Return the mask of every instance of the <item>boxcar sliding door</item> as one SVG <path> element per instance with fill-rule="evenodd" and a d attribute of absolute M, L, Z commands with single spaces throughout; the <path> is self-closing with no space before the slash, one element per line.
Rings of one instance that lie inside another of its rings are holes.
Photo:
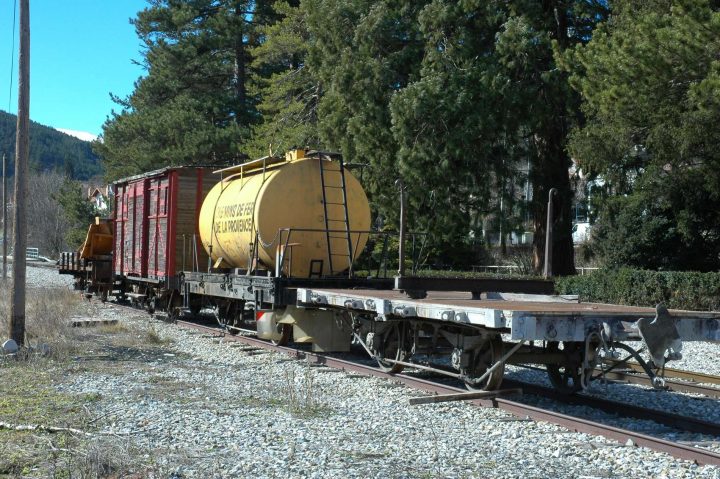
<path fill-rule="evenodd" d="M 127 188 L 127 202 L 128 216 L 125 229 L 124 260 L 124 270 L 126 275 L 140 276 L 145 278 L 147 270 L 146 251 L 147 225 L 146 180 L 141 180 L 136 182 L 129 184 Z"/>
<path fill-rule="evenodd" d="M 115 184 L 115 190 L 114 213 L 114 239 L 115 245 L 114 249 L 113 266 L 114 273 L 120 275 L 124 274 L 125 254 L 125 226 L 128 218 L 127 197 L 127 185 L 123 184 Z"/>
<path fill-rule="evenodd" d="M 162 176 L 149 179 L 148 195 L 149 199 L 148 210 L 148 269 L 147 273 L 150 278 L 159 279 L 164 279 L 168 276 L 167 265 L 168 223 L 168 213 L 169 175 Z"/>

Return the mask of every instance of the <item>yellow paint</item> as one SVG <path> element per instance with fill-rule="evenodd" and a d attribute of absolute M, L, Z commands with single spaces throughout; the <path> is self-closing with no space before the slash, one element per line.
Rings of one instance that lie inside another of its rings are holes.
<path fill-rule="evenodd" d="M 92 259 L 97 255 L 111 255 L 113 247 L 113 237 L 110 220 L 101 219 L 96 217 L 95 223 L 90 225 L 85 241 L 80 249 L 80 257 L 84 259 Z"/>
<path fill-rule="evenodd" d="M 279 245 L 289 244 L 282 273 L 297 277 L 309 277 L 311 260 L 323 260 L 323 274 L 330 274 L 324 216 L 323 197 L 320 174 L 320 161 L 322 161 L 327 186 L 340 186 L 339 163 L 311 157 L 307 159 L 301 149 L 287 154 L 285 161 L 254 161 L 234 170 L 235 174 L 224 179 L 211 190 L 203 202 L 199 222 L 200 238 L 213 263 L 221 259 L 221 266 L 244 269 L 248 268 L 255 238 L 258 232 L 259 259 L 261 264 L 274 271 Z M 345 174 L 350 230 L 367 231 L 370 227 L 370 211 L 367 198 L 358 180 L 346 169 Z M 331 242 L 333 275 L 349 268 L 347 241 L 343 238 L 332 238 Z M 342 189 L 326 188 L 329 219 L 343 220 L 344 214 L 343 207 L 332 203 L 342 203 Z M 351 234 L 354 257 L 362 251 L 367 241 L 367 234 Z M 288 241 L 288 233 L 279 234 L 280 228 L 302 228 L 322 231 L 305 232 L 293 231 Z M 344 221 L 332 221 L 329 229 L 345 230 Z"/>

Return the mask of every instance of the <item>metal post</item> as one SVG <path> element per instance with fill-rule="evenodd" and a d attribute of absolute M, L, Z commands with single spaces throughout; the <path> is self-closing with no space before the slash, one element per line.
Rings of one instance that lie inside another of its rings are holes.
<path fill-rule="evenodd" d="M 10 337 L 20 345 L 24 345 L 25 335 L 25 310 L 26 264 L 25 257 L 27 241 L 26 197 L 29 151 L 29 53 L 30 47 L 29 0 L 20 0 L 20 37 L 19 50 L 18 105 L 15 170 L 15 195 L 13 247 L 13 285 L 10 321 Z"/>
<path fill-rule="evenodd" d="M 544 276 L 546 278 L 553 276 L 552 265 L 552 259 L 553 227 L 553 199 L 557 194 L 557 188 L 551 188 L 549 192 L 547 210 L 546 234 L 545 243 L 545 253 Z"/>
<path fill-rule="evenodd" d="M 2 197 L 3 219 L 3 246 L 2 251 L 3 257 L 2 278 L 3 282 L 7 282 L 7 169 L 6 167 L 7 159 L 5 154 L 3 154 L 2 169 L 2 178 L 3 190 Z"/>
<path fill-rule="evenodd" d="M 399 258 L 398 277 L 404 276 L 405 268 L 405 241 L 406 207 L 405 188 L 402 179 L 397 179 L 396 184 L 400 191 L 400 213 L 399 236 Z"/>

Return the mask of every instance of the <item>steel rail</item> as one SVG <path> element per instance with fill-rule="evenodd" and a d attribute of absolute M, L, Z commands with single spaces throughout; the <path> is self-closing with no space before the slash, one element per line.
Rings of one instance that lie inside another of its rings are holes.
<path fill-rule="evenodd" d="M 706 421 L 691 417 L 662 411 L 657 409 L 641 407 L 635 405 L 584 394 L 564 395 L 554 389 L 522 381 L 505 379 L 502 385 L 511 388 L 521 388 L 525 393 L 535 395 L 576 406 L 586 406 L 623 417 L 627 417 L 644 420 L 648 420 L 683 431 L 711 435 L 720 436 L 720 424 Z"/>
<path fill-rule="evenodd" d="M 598 367 L 593 372 L 598 375 L 593 377 L 593 380 L 606 380 L 613 383 L 628 383 L 654 387 L 652 380 L 642 373 L 637 373 L 620 370 L 604 371 Z M 714 398 L 720 398 L 720 388 L 670 379 L 665 379 L 665 385 L 668 391 L 700 394 Z M 517 364 L 516 366 L 545 373 L 547 372 L 545 368 L 527 365 L 528 364 Z M 638 368 L 642 371 L 642 368 Z"/>
<path fill-rule="evenodd" d="M 700 394 L 716 398 L 720 398 L 720 388 L 684 382 L 671 379 L 665 379 L 665 385 L 670 391 Z M 644 385 L 652 387 L 652 382 L 648 377 L 628 372 L 614 370 L 603 374 L 605 378 L 612 381 L 623 382 L 634 384 Z"/>
<path fill-rule="evenodd" d="M 692 381 L 699 383 L 714 384 L 720 385 L 720 376 L 711 375 L 709 374 L 682 370 L 670 368 L 665 368 L 664 371 L 666 377 L 681 379 Z M 634 362 L 628 362 L 624 365 L 636 372 L 645 372 L 640 365 Z M 606 359 L 604 362 L 610 365 L 620 364 L 620 361 L 610 359 Z"/>
<path fill-rule="evenodd" d="M 600 436 L 623 443 L 630 441 L 635 445 L 670 454 L 677 458 L 692 461 L 701 465 L 720 465 L 720 455 L 710 450 L 672 442 L 637 432 L 619 428 L 502 398 L 475 400 L 466 401 L 483 407 L 497 408 L 517 416 L 544 421 L 567 428 L 568 430 Z M 385 373 L 373 367 L 323 355 L 272 344 L 254 337 L 226 335 L 220 328 L 202 325 L 182 320 L 175 322 L 181 327 L 214 333 L 226 339 L 278 352 L 316 364 L 370 376 L 388 379 L 428 393 L 445 394 L 467 392 L 463 389 L 401 374 L 396 375 Z"/>

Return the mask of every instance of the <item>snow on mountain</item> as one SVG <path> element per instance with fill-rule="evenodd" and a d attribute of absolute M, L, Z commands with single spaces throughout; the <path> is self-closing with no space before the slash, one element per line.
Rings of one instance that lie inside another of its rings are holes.
<path fill-rule="evenodd" d="M 71 129 L 55 128 L 56 130 L 66 134 L 88 142 L 93 141 L 97 139 L 97 135 L 88 132 L 72 130 Z"/>

